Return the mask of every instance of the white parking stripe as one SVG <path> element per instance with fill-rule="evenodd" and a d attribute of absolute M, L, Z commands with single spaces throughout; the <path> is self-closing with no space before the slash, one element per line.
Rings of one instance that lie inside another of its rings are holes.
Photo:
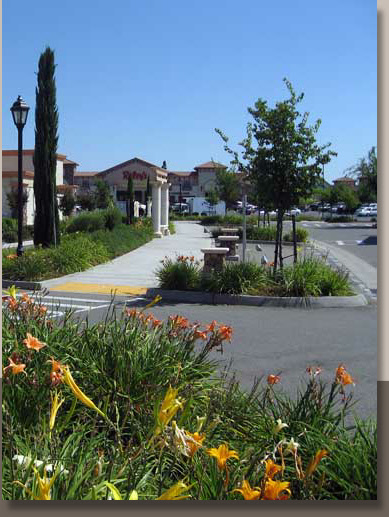
<path fill-rule="evenodd" d="M 31 296 L 31 297 L 35 299 L 40 298 L 45 301 L 48 300 L 67 300 L 96 303 L 104 302 L 104 300 L 98 299 L 75 298 L 71 297 L 52 296 L 48 295 L 43 297 L 40 297 L 39 294 L 35 294 Z M 20 296 L 22 295 L 18 295 L 16 296 Z"/>
<path fill-rule="evenodd" d="M 344 242 L 342 241 L 336 241 L 336 242 L 339 246 L 343 246 L 344 244 Z"/>

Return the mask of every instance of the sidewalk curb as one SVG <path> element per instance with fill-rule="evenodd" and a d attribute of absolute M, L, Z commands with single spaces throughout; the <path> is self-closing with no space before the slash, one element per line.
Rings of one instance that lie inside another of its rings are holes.
<path fill-rule="evenodd" d="M 13 284 L 16 288 L 36 291 L 42 289 L 42 286 L 40 282 L 18 281 L 14 281 L 2 279 L 2 287 L 5 288 L 11 287 Z"/>
<path fill-rule="evenodd" d="M 162 297 L 162 300 L 184 303 L 197 303 L 215 305 L 233 305 L 283 307 L 310 308 L 339 308 L 363 306 L 368 304 L 366 297 L 362 294 L 352 296 L 340 297 L 309 297 L 305 298 L 299 297 L 274 297 L 243 295 L 238 295 L 218 294 L 195 291 L 166 290 L 157 288 L 149 288 L 146 293 L 146 298 L 154 298 L 158 295 Z"/>

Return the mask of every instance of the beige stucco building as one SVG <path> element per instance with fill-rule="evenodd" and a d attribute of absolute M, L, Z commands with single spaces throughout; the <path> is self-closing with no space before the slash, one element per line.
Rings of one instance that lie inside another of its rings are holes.
<path fill-rule="evenodd" d="M 18 150 L 2 150 L 2 217 L 11 217 L 11 212 L 6 195 L 13 189 L 17 189 L 18 185 Z M 34 150 L 23 150 L 22 163 L 22 168 L 23 188 L 28 194 L 28 200 L 24 210 L 24 220 L 25 224 L 32 225 L 34 221 L 35 205 L 33 190 L 34 171 L 33 158 Z M 58 200 L 62 196 L 65 189 L 71 187 L 64 184 L 64 163 L 66 160 L 66 156 L 62 154 L 57 154 L 56 180 L 58 195 Z"/>
<path fill-rule="evenodd" d="M 147 182 L 149 179 L 151 190 L 151 214 L 153 223 L 153 227 L 155 236 L 160 237 L 169 233 L 168 227 L 169 221 L 169 191 L 168 174 L 166 170 L 151 163 L 135 157 L 129 160 L 102 171 L 94 175 L 94 180 L 99 179 L 104 180 L 110 187 L 117 205 L 124 210 L 129 176 L 133 181 L 133 187 L 136 201 L 147 204 L 146 194 L 147 186 Z M 80 174 L 82 181 L 86 181 L 87 177 Z"/>

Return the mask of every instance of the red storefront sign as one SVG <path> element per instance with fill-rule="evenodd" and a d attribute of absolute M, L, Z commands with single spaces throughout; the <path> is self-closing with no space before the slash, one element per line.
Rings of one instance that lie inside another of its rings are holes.
<path fill-rule="evenodd" d="M 147 173 L 145 172 L 140 173 L 135 171 L 123 171 L 123 179 L 129 179 L 130 176 L 133 180 L 135 180 L 142 181 L 147 179 Z"/>

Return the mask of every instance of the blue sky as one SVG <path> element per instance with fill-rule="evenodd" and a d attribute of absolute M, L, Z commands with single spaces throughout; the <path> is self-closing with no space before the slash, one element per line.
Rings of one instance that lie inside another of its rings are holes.
<path fill-rule="evenodd" d="M 20 93 L 31 108 L 23 136 L 25 148 L 33 148 L 36 75 L 40 55 L 48 45 L 55 51 L 57 96 L 59 115 L 59 151 L 78 163 L 80 171 L 102 170 L 137 156 L 158 165 L 165 159 L 169 170 L 191 170 L 195 166 L 211 159 L 227 164 L 231 160 L 214 128 L 218 127 L 229 136 L 231 146 L 239 150 L 238 142 L 245 136 L 246 124 L 251 118 L 246 109 L 259 98 L 267 100 L 270 107 L 289 96 L 283 78 L 289 79 L 297 93 L 306 93 L 300 109 L 309 112 L 311 125 L 320 117 L 322 124 L 317 137 L 318 143 L 332 142 L 332 149 L 339 153 L 325 169 L 325 178 L 330 181 L 343 175 L 346 168 L 354 164 L 377 144 L 377 4 L 368 0 L 329 0 L 322 2 L 303 0 L 222 0 L 199 0 L 195 2 L 144 0 L 92 0 L 57 2 L 42 0 L 36 2 L 3 0 L 2 148 L 17 149 L 17 134 L 9 109 Z"/>

